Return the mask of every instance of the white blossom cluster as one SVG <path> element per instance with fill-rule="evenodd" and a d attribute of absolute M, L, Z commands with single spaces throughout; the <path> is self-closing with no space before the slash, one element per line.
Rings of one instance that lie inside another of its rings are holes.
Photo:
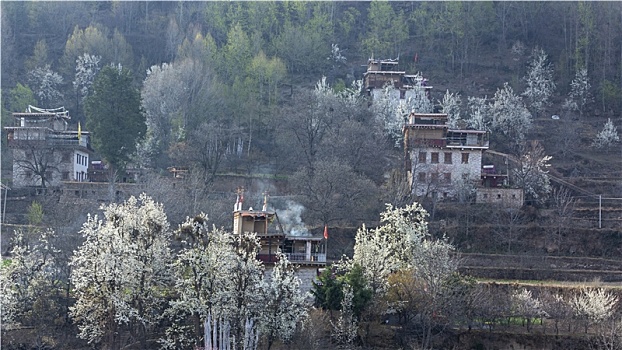
<path fill-rule="evenodd" d="M 73 83 L 74 89 L 80 98 L 83 99 L 87 97 L 90 89 L 96 76 L 100 69 L 99 64 L 101 60 L 101 56 L 92 55 L 85 53 L 76 59 L 75 76 Z"/>
<path fill-rule="evenodd" d="M 59 252 L 51 243 L 51 239 L 55 236 L 55 232 L 50 229 L 35 233 L 36 239 L 27 239 L 25 233 L 20 230 L 16 231 L 12 243 L 12 248 L 10 252 L 10 260 L 3 260 L 3 265 L 0 269 L 0 303 L 2 307 L 2 329 L 8 327 L 29 314 L 38 298 L 46 297 L 46 292 L 54 288 L 57 280 L 58 267 L 54 256 Z"/>
<path fill-rule="evenodd" d="M 60 89 L 64 79 L 57 73 L 51 70 L 49 63 L 43 67 L 37 67 L 28 73 L 28 79 L 35 95 L 41 105 L 48 106 L 55 105 L 61 101 L 63 97 L 63 95 Z"/>
<path fill-rule="evenodd" d="M 422 76 L 418 75 L 414 78 L 418 83 L 410 90 L 406 90 L 406 95 L 404 99 L 400 99 L 400 93 L 391 82 L 384 86 L 379 94 L 375 95 L 372 108 L 374 114 L 378 120 L 384 127 L 384 131 L 385 135 L 395 142 L 395 147 L 400 147 L 403 139 L 402 128 L 411 113 L 429 113 L 433 111 L 433 105 L 428 97 L 425 89 L 422 84 L 424 80 Z"/>
<path fill-rule="evenodd" d="M 553 70 L 549 62 L 547 62 L 547 56 L 543 49 L 539 48 L 533 49 L 532 58 L 527 73 L 524 79 L 527 85 L 525 90 L 522 95 L 526 97 L 530 103 L 531 108 L 537 113 L 543 110 L 549 103 L 549 99 L 556 87 L 556 86 L 553 80 Z"/>
<path fill-rule="evenodd" d="M 579 294 L 573 296 L 569 301 L 577 316 L 586 318 L 593 322 L 599 322 L 607 320 L 612 316 L 619 301 L 618 297 L 611 293 L 601 288 L 597 289 L 585 289 Z"/>
<path fill-rule="evenodd" d="M 619 135 L 616 128 L 609 117 L 608 120 L 605 124 L 603 128 L 597 135 L 592 144 L 593 147 L 600 148 L 607 148 L 620 141 Z"/>
<path fill-rule="evenodd" d="M 466 121 L 469 128 L 476 130 L 481 130 L 490 131 L 491 125 L 491 119 L 489 111 L 490 106 L 488 105 L 486 96 L 485 98 L 477 97 L 468 97 L 468 103 L 469 117 Z"/>
<path fill-rule="evenodd" d="M 549 162 L 552 157 L 545 155 L 544 150 L 540 145 L 530 147 L 521 157 L 519 167 L 515 168 L 512 173 L 514 178 L 515 183 L 523 189 L 525 196 L 542 203 L 546 197 L 552 190 L 548 174 Z"/>
<path fill-rule="evenodd" d="M 521 316 L 530 318 L 539 317 L 545 317 L 549 315 L 544 311 L 542 302 L 537 298 L 533 297 L 532 292 L 524 288 L 519 291 L 515 291 L 511 294 L 512 308 L 515 314 Z"/>
<path fill-rule="evenodd" d="M 531 127 L 532 121 L 532 115 L 525 106 L 520 96 L 516 95 L 508 83 L 505 83 L 503 88 L 497 90 L 494 96 L 494 101 L 489 107 L 489 112 L 492 118 L 492 128 L 501 132 L 505 135 L 512 137 L 517 140 L 522 140 Z"/>
<path fill-rule="evenodd" d="M 588 72 L 586 68 L 580 68 L 575 74 L 575 76 L 570 85 L 571 90 L 568 94 L 568 98 L 564 102 L 563 107 L 568 110 L 578 110 L 582 116 L 585 107 L 590 103 L 594 101 L 590 91 L 591 89 L 591 85 L 589 81 Z"/>
<path fill-rule="evenodd" d="M 114 337 L 118 328 L 122 325 L 133 325 L 143 332 L 159 321 L 158 311 L 162 306 L 166 287 L 169 281 L 168 263 L 171 259 L 169 247 L 170 241 L 169 225 L 162 207 L 144 194 L 138 198 L 132 197 L 123 204 L 112 204 L 104 208 L 104 218 L 89 216 L 81 231 L 85 240 L 73 256 L 71 263 L 73 269 L 71 275 L 76 301 L 69 311 L 80 331 L 79 336 L 92 344 L 100 342 L 104 336 Z"/>
<path fill-rule="evenodd" d="M 339 47 L 338 45 L 333 43 L 332 45 L 331 43 L 331 56 L 327 59 L 337 63 L 345 64 L 347 60 L 345 56 L 342 55 L 342 51 Z"/>
<path fill-rule="evenodd" d="M 448 89 L 443 97 L 442 101 L 439 101 L 442 109 L 442 113 L 446 113 L 448 117 L 448 128 L 458 128 L 458 122 L 461 120 L 460 115 L 460 108 L 461 100 L 459 94 L 450 93 Z"/>
<path fill-rule="evenodd" d="M 206 215 L 200 215 L 194 218 L 189 218 L 180 228 L 180 232 L 185 232 L 188 239 L 184 242 L 188 245 L 178 255 L 173 263 L 177 298 L 171 301 L 165 314 L 173 324 L 166 330 L 166 337 L 160 341 L 163 347 L 171 349 L 196 345 L 201 335 L 196 332 L 190 320 L 195 319 L 203 323 L 208 320 L 205 332 L 213 335 L 204 337 L 204 341 L 212 347 L 220 349 L 252 349 L 256 347 L 256 338 L 260 335 L 265 335 L 269 342 L 279 339 L 285 341 L 289 339 L 298 325 L 307 313 L 304 298 L 300 291 L 300 279 L 294 275 L 294 268 L 282 253 L 273 269 L 269 279 L 264 279 L 264 265 L 256 258 L 259 248 L 259 241 L 254 233 L 235 235 L 216 228 L 208 229 Z M 215 334 L 219 328 L 221 335 Z"/>

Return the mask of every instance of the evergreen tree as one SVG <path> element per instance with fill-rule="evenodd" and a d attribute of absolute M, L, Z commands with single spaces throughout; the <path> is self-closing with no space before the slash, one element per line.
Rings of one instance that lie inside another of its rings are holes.
<path fill-rule="evenodd" d="M 93 84 L 91 94 L 85 99 L 85 109 L 87 120 L 87 127 L 92 134 L 91 139 L 95 148 L 114 169 L 124 169 L 131 155 L 136 149 L 137 142 L 142 138 L 146 131 L 145 117 L 142 111 L 139 91 L 132 86 L 132 77 L 129 71 L 119 67 L 106 66 L 98 74 Z"/>

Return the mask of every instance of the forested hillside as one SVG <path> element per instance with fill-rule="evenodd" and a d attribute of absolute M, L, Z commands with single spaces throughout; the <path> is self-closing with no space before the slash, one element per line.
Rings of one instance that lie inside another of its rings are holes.
<path fill-rule="evenodd" d="M 488 284 L 482 279 L 546 279 L 619 281 L 622 211 L 622 149 L 618 130 L 622 129 L 622 1 L 550 2 L 455 2 L 151 1 L 1 1 L 2 127 L 15 125 L 11 113 L 25 111 L 29 105 L 45 108 L 66 107 L 71 117 L 69 129 L 90 132 L 95 158 L 107 164 L 105 199 L 86 200 L 72 190 L 12 188 L 2 231 L 3 277 L 3 300 L 12 307 L 2 315 L 15 329 L 3 328 L 2 346 L 32 346 L 66 348 L 191 348 L 205 343 L 202 326 L 232 334 L 233 348 L 271 347 L 320 349 L 340 346 L 450 348 L 457 344 L 479 347 L 455 335 L 472 328 L 514 327 L 522 321 L 530 335 L 537 320 L 543 333 L 559 333 L 558 324 L 586 333 L 575 346 L 622 341 L 605 327 L 613 327 L 620 334 L 618 291 Z M 475 203 L 475 184 L 465 184 L 457 197 L 443 201 L 430 193 L 414 195 L 406 174 L 402 128 L 410 112 L 447 112 L 451 128 L 481 130 L 491 142 L 483 161 L 506 173 L 509 186 L 522 189 L 526 199 L 521 209 Z M 303 226 L 319 236 L 324 227 L 330 228 L 328 260 L 341 261 L 323 274 L 315 292 L 315 309 L 304 309 L 292 266 L 283 258 L 272 281 L 263 280 L 264 266 L 255 257 L 259 248 L 255 236 L 231 236 L 231 212 L 237 187 L 245 187 L 245 206 L 261 207 L 265 193 L 284 222 Z M 418 76 L 431 89 L 427 98 L 399 103 L 389 100 L 390 86 L 372 102 L 361 82 L 369 59 L 399 59 L 399 70 Z M 11 188 L 13 155 L 2 130 L 1 181 Z"/>
<path fill-rule="evenodd" d="M 458 114 L 470 119 L 476 101 L 493 104 L 495 92 L 507 82 L 515 95 L 523 95 L 535 120 L 533 129 L 525 127 L 528 139 L 548 139 L 540 130 L 554 130 L 555 142 L 546 145 L 546 150 L 567 174 L 594 176 L 591 165 L 576 170 L 563 161 L 591 142 L 608 119 L 619 126 L 622 97 L 622 9 L 618 2 L 310 2 L 6 2 L 2 3 L 2 66 L 3 126 L 13 122 L 9 113 L 23 110 L 29 103 L 46 109 L 63 105 L 70 110 L 74 129 L 79 122 L 95 132 L 93 138 L 106 159 L 105 146 L 121 148 L 116 137 L 121 129 L 103 130 L 94 122 L 107 112 L 95 107 L 89 122 L 86 103 L 99 70 L 113 63 L 132 74 L 132 88 L 140 90 L 142 110 L 148 132 L 123 133 L 135 142 L 107 161 L 143 166 L 161 172 L 170 166 L 189 167 L 208 192 L 217 173 L 292 175 L 291 192 L 305 196 L 308 205 L 318 205 L 322 184 L 345 178 L 356 179 L 336 185 L 326 197 L 345 196 L 354 207 L 337 211 L 325 203 L 307 212 L 312 221 L 355 223 L 382 208 L 379 203 L 395 200 L 388 197 L 369 207 L 370 198 L 378 197 L 376 189 L 391 197 L 395 191 L 383 176 L 402 167 L 400 153 L 362 100 L 339 108 L 327 104 L 343 103 L 335 100 L 353 81 L 361 78 L 367 58 L 399 58 L 402 70 L 422 73 L 434 87 L 430 102 L 440 105 L 445 92 L 457 97 Z M 541 49 L 553 85 L 543 101 L 528 100 L 527 71 L 535 49 Z M 310 92 L 323 77 L 333 93 L 332 102 Z M 492 148 L 505 152 L 512 151 L 507 139 L 493 132 Z M 580 97 L 571 85 L 581 71 L 586 88 Z M 561 122 L 541 121 L 553 114 L 562 114 Z M 10 169 L 10 156 L 4 154 L 3 169 Z"/>

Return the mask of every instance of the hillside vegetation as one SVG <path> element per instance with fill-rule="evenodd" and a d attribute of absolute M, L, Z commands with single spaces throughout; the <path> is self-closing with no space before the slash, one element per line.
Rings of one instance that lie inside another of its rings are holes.
<path fill-rule="evenodd" d="M 83 199 L 57 189 L 11 188 L 3 215 L 2 254 L 7 258 L 37 255 L 19 251 L 22 243 L 45 257 L 54 256 L 38 270 L 47 280 L 37 292 L 29 284 L 21 300 L 28 310 L 20 316 L 26 328 L 3 334 L 2 346 L 18 348 L 23 340 L 32 337 L 32 344 L 57 348 L 71 337 L 71 348 L 89 347 L 73 337 L 81 331 L 94 339 L 93 343 L 148 348 L 169 328 L 169 341 L 182 332 L 149 316 L 108 324 L 124 329 L 121 337 L 98 338 L 98 331 L 79 330 L 68 317 L 76 296 L 70 281 L 72 254 L 83 244 L 85 225 L 96 226 L 90 215 L 111 210 L 130 195 L 148 194 L 143 200 L 162 211 L 158 224 L 173 228 L 204 212 L 211 224 L 229 231 L 236 188 L 245 188 L 245 207 L 261 207 L 265 192 L 283 220 L 302 222 L 318 236 L 326 225 L 331 230 L 328 258 L 337 262 L 344 254 L 354 259 L 334 273 L 338 300 L 309 312 L 308 324 L 318 332 L 289 328 L 284 344 L 325 348 L 339 343 L 367 347 L 420 345 L 425 348 L 475 347 L 502 342 L 521 334 L 532 347 L 564 348 L 575 340 L 586 346 L 620 339 L 596 339 L 607 331 L 588 313 L 573 315 L 569 307 L 587 293 L 583 283 L 608 289 L 598 300 L 618 300 L 620 293 L 611 284 L 622 281 L 622 147 L 617 130 L 622 130 L 622 2 L 402 2 L 398 1 L 342 2 L 263 1 L 257 2 L 122 1 L 54 2 L 3 1 L 1 5 L 2 127 L 15 125 L 11 113 L 24 111 L 29 104 L 43 108 L 67 107 L 71 116 L 70 129 L 92 131 L 96 158 L 109 165 L 108 181 L 131 177 L 118 174 L 140 174 L 125 184 L 101 184 L 110 197 Z M 433 88 L 426 103 L 432 110 L 448 112 L 455 126 L 490 130 L 490 150 L 483 161 L 510 175 L 511 185 L 524 189 L 526 201 L 520 209 L 475 203 L 472 191 L 459 198 L 441 201 L 429 195 L 413 196 L 406 181 L 401 130 L 404 115 L 419 109 L 380 108 L 361 90 L 361 82 L 369 58 L 399 59 L 399 69 L 425 78 Z M 442 281 L 432 293 L 427 283 L 437 282 L 413 268 L 437 246 L 405 252 L 400 262 L 370 236 L 383 230 L 382 213 L 416 203 L 422 204 L 415 210 L 430 224 L 420 230 L 417 243 L 434 241 L 447 259 Z M 169 295 L 157 282 L 123 303 L 159 310 L 178 295 Z M 12 155 L 2 129 L 1 181 L 12 188 Z M 187 241 L 161 243 L 159 254 L 180 253 Z M 197 334 L 204 315 L 195 315 L 183 325 Z M 264 331 L 261 345 L 272 346 L 277 330 Z M 375 272 L 382 276 L 381 287 L 367 291 Z M 565 303 L 563 313 L 552 316 L 553 299 Z M 388 305 L 406 300 L 417 308 L 392 309 Z M 354 313 L 339 312 L 350 297 Z M 51 278 L 46 264 L 60 266 Z M 342 319 L 361 320 L 356 329 Z M 551 340 L 552 332 L 563 334 L 562 340 Z M 231 252 L 229 264 L 242 258 Z M 269 290 L 256 279 L 256 290 Z M 131 298 L 120 288 L 116 297 Z M 244 333 L 239 321 L 233 334 Z M 208 251 L 197 239 L 194 248 Z M 383 265 L 382 254 L 395 265 Z M 171 168 L 184 175 L 173 179 Z M 571 338 L 582 329 L 586 337 Z M 171 316 L 183 318 L 187 309 Z M 55 252 L 44 243 L 54 241 Z M 48 227 L 57 234 L 47 238 Z M 110 99 L 120 103 L 114 111 Z M 150 297 L 154 304 L 141 304 Z"/>

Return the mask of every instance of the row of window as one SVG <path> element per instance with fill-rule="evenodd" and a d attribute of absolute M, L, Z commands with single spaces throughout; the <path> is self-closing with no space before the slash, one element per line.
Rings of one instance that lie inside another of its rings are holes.
<path fill-rule="evenodd" d="M 439 159 L 440 153 L 438 152 L 431 152 L 430 163 L 435 164 L 439 164 Z M 452 164 L 453 162 L 452 156 L 453 152 L 444 152 L 444 164 Z M 418 157 L 418 163 L 427 163 L 427 152 L 420 151 Z M 469 160 L 469 153 L 464 151 L 461 155 L 461 164 L 468 164 Z"/>
<path fill-rule="evenodd" d="M 428 174 L 429 176 L 429 181 L 432 183 L 438 183 L 440 179 L 441 180 L 445 183 L 451 183 L 452 179 L 452 174 L 449 172 L 447 172 L 440 174 L 437 172 L 428 173 L 424 172 L 419 172 L 417 176 L 418 177 L 418 181 L 422 183 L 427 181 L 428 179 Z M 464 180 L 468 180 L 470 174 L 466 173 L 462 173 L 462 179 Z M 442 174 L 442 179 L 441 177 Z"/>
<path fill-rule="evenodd" d="M 88 166 L 88 157 L 80 154 L 76 154 L 76 160 L 77 164 L 83 165 L 84 166 Z"/>

